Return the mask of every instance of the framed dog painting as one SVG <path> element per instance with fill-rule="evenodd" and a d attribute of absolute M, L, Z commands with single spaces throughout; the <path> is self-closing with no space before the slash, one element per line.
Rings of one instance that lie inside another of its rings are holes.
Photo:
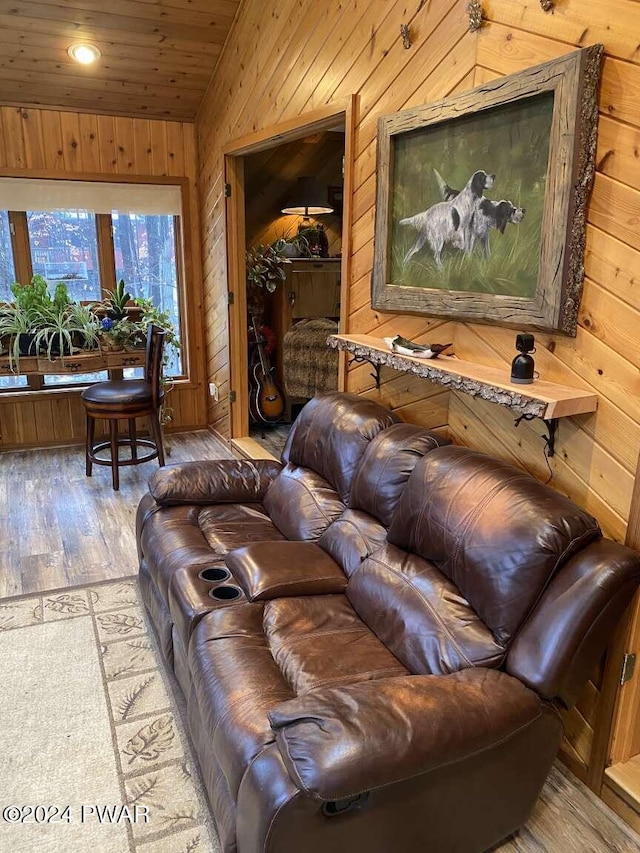
<path fill-rule="evenodd" d="M 378 119 L 377 196 L 372 301 L 375 310 L 444 316 L 455 319 L 575 334 L 583 279 L 586 209 L 595 168 L 598 84 L 602 45 L 596 45 L 484 85 L 462 95 Z"/>

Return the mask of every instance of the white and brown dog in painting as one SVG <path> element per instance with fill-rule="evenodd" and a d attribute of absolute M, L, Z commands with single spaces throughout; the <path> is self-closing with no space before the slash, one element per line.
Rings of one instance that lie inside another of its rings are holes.
<path fill-rule="evenodd" d="M 441 250 L 448 244 L 468 255 L 472 252 L 476 241 L 481 245 L 485 257 L 490 257 L 490 245 L 489 236 L 492 228 L 503 234 L 508 223 L 517 224 L 521 222 L 526 212 L 525 208 L 518 207 L 508 200 L 493 201 L 484 197 L 484 190 L 493 186 L 495 176 L 480 170 L 473 174 L 462 191 L 449 186 L 438 171 L 433 169 L 443 201 L 435 204 L 427 210 L 414 216 L 400 220 L 399 224 L 413 227 L 418 233 L 415 243 L 404 257 L 404 265 L 428 242 L 438 269 L 442 268 Z"/>
<path fill-rule="evenodd" d="M 526 212 L 526 208 L 515 207 L 509 200 L 494 201 L 484 198 L 478 201 L 471 225 L 471 229 L 474 243 L 476 239 L 482 247 L 485 257 L 489 257 L 490 253 L 489 233 L 493 227 L 503 235 L 508 223 L 517 224 L 521 222 Z"/>
<path fill-rule="evenodd" d="M 468 254 L 472 249 L 474 240 L 471 227 L 476 204 L 483 196 L 484 190 L 492 187 L 496 176 L 479 169 L 471 177 L 463 189 L 459 192 L 447 187 L 451 195 L 449 199 L 435 204 L 422 213 L 400 220 L 400 225 L 413 227 L 417 232 L 416 241 L 404 257 L 404 265 L 427 243 L 431 249 L 437 268 L 442 268 L 441 252 L 446 244 L 450 244 Z"/>
<path fill-rule="evenodd" d="M 438 202 L 425 211 L 408 218 L 402 219 L 399 224 L 409 226 L 417 230 L 417 237 L 413 245 L 406 254 L 404 258 L 404 265 L 427 243 L 432 251 L 435 263 L 438 269 L 442 268 L 441 254 L 445 244 L 449 243 L 460 249 L 464 248 L 460 227 L 460 215 L 451 201 Z"/>

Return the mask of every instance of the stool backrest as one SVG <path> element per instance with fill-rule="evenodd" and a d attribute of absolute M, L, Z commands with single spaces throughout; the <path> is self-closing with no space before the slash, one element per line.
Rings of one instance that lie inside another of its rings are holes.
<path fill-rule="evenodd" d="M 155 409 L 159 406 L 160 398 L 160 384 L 162 373 L 162 363 L 165 337 L 166 333 L 162 328 L 154 325 L 150 325 L 147 330 L 145 373 L 144 377 L 146 382 L 152 386 L 153 404 Z"/>

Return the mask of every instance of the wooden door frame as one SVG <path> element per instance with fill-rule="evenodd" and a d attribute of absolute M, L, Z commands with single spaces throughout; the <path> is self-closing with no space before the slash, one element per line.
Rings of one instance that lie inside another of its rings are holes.
<path fill-rule="evenodd" d="M 617 629 L 615 637 L 608 650 L 601 694 L 594 729 L 594 738 L 586 782 L 599 796 L 603 786 L 605 769 L 611 763 L 619 763 L 631 757 L 630 752 L 631 734 L 628 727 L 635 722 L 640 711 L 640 671 L 636 672 L 635 677 L 624 685 L 620 685 L 623 660 L 625 653 L 635 652 L 640 658 L 640 591 L 627 610 Z M 640 459 L 639 455 L 633 493 L 629 512 L 625 545 L 640 551 Z"/>
<path fill-rule="evenodd" d="M 223 147 L 225 181 L 227 185 L 226 224 L 227 278 L 228 290 L 234 296 L 229 302 L 228 331 L 230 392 L 235 392 L 235 401 L 229 405 L 229 433 L 231 440 L 244 438 L 249 435 L 248 393 L 244 393 L 248 380 L 248 359 L 246 338 L 245 213 L 244 156 L 303 138 L 314 133 L 333 128 L 338 121 L 343 121 L 345 129 L 345 157 L 344 162 L 340 312 L 339 331 L 346 332 L 351 258 L 351 240 L 354 150 L 357 96 L 353 95 L 292 119 L 233 140 Z M 344 389 L 346 377 L 346 361 L 342 353 L 339 363 L 338 389 Z"/>

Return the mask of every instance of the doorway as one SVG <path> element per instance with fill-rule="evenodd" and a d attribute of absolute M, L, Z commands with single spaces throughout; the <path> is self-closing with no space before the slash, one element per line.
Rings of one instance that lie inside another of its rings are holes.
<path fill-rule="evenodd" d="M 229 353 L 231 398 L 230 427 L 232 447 L 248 457 L 265 457 L 265 452 L 278 457 L 290 426 L 303 402 L 311 396 L 314 387 L 326 391 L 327 368 L 319 378 L 291 368 L 313 359 L 299 357 L 314 335 L 323 358 L 326 350 L 322 342 L 333 331 L 346 328 L 350 249 L 350 207 L 352 184 L 354 102 L 353 98 L 235 141 L 224 149 L 227 187 L 227 252 L 229 291 Z M 253 332 L 249 333 L 245 254 L 247 247 L 268 246 L 275 242 L 295 244 L 299 229 L 313 240 L 300 242 L 302 257 L 293 257 L 282 267 L 287 278 L 269 299 L 257 324 L 259 341 L 266 339 L 272 347 L 270 368 L 282 394 L 283 412 L 275 425 L 265 426 L 250 415 L 249 378 L 256 347 Z M 334 212 L 310 217 L 312 222 L 302 222 L 302 213 L 284 215 L 281 211 L 300 180 L 313 178 L 331 204 Z M 345 363 L 341 356 L 333 382 L 333 387 L 343 388 Z M 324 253 L 314 239 L 318 222 L 328 244 Z"/>

